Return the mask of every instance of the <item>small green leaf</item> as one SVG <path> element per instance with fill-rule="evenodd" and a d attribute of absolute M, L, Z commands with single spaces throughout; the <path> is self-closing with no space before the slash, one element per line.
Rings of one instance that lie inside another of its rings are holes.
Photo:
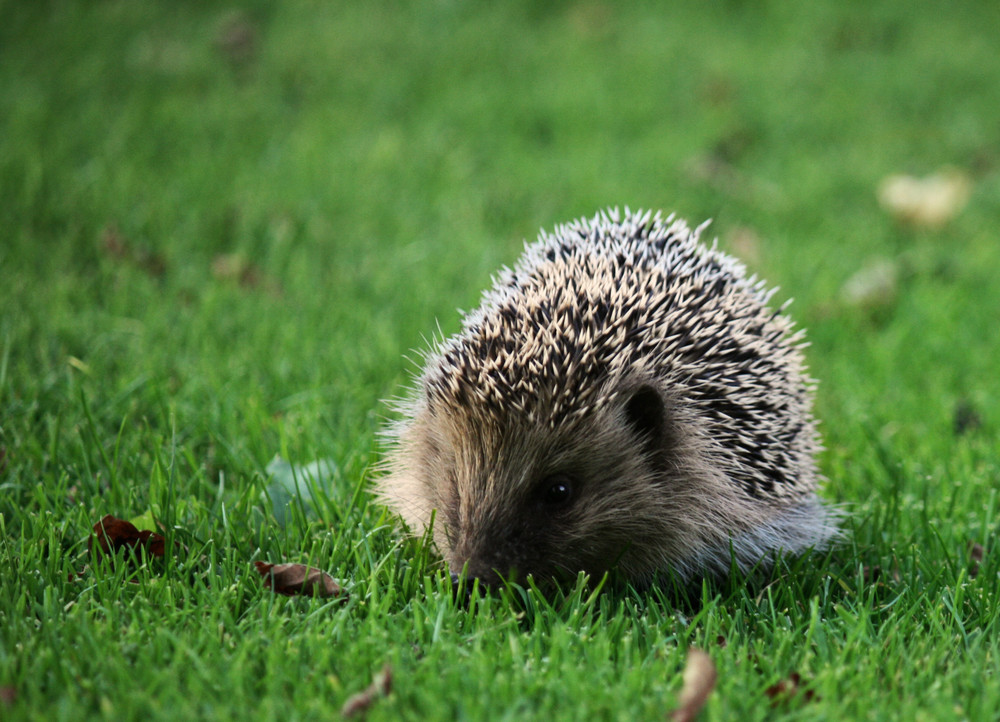
<path fill-rule="evenodd" d="M 334 477 L 339 472 L 336 465 L 331 459 L 321 459 L 302 465 L 295 465 L 277 456 L 266 466 L 266 471 L 270 478 L 266 491 L 267 498 L 271 500 L 274 517 L 279 525 L 284 526 L 288 517 L 290 505 L 300 503 L 305 511 L 310 514 L 313 510 L 314 493 L 330 494 Z"/>

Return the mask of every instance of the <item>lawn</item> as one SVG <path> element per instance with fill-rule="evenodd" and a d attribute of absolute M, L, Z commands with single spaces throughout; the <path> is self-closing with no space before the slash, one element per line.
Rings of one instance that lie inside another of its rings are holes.
<path fill-rule="evenodd" d="M 479 3 L 4 1 L 0 21 L 0 717 L 4 720 L 330 719 L 388 665 L 392 691 L 373 698 L 367 719 L 665 719 L 677 703 L 689 646 L 707 651 L 719 675 L 700 719 L 997 719 L 1000 708 L 1000 389 L 1000 6 L 993 2 L 876 2 Z M 708 584 L 688 600 L 669 590 L 594 589 L 583 582 L 551 596 L 519 586 L 457 602 L 431 548 L 401 538 L 396 524 L 369 496 L 388 399 L 404 391 L 428 338 L 454 332 L 498 266 L 512 262 L 540 228 L 625 205 L 674 211 L 693 223 L 714 219 L 708 233 L 771 283 L 812 342 L 807 351 L 825 443 L 823 496 L 846 510 L 846 542 L 830 554 L 785 561 L 765 580 Z M 886 179 L 899 174 L 954 179 L 963 191 L 938 220 L 911 218 L 879 201 Z M 89 551 L 93 525 L 109 513 L 165 535 L 165 555 L 112 558 Z M 308 563 L 328 571 L 347 591 L 336 599 L 275 595 L 254 568 L 256 561 Z M 286 499 L 280 481 L 316 461 L 315 499 Z"/>

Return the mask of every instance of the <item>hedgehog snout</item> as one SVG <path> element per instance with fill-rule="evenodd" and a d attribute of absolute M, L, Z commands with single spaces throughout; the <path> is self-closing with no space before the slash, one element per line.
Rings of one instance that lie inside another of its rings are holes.
<path fill-rule="evenodd" d="M 530 521 L 510 517 L 509 510 L 499 509 L 462 527 L 445 555 L 450 573 L 462 575 L 470 582 L 477 580 L 484 586 L 495 586 L 503 580 L 518 580 L 529 574 L 545 576 L 548 541 L 542 530 L 534 528 Z"/>
<path fill-rule="evenodd" d="M 481 585 L 492 586 L 499 582 L 502 575 L 510 575 L 513 570 L 506 567 L 502 560 L 495 550 L 491 553 L 477 550 L 471 540 L 470 535 L 464 533 L 454 549 L 448 556 L 447 562 L 453 581 L 463 575 L 469 584 L 478 579 Z"/>

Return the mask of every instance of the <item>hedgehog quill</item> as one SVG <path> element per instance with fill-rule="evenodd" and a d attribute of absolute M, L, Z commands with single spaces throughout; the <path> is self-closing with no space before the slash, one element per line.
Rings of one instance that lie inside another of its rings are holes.
<path fill-rule="evenodd" d="M 781 309 L 769 307 L 772 293 L 735 259 L 698 241 L 702 227 L 691 230 L 682 219 L 613 209 L 542 233 L 511 269 L 502 269 L 476 309 L 464 317 L 461 332 L 431 348 L 413 394 L 398 404 L 400 419 L 386 431 L 390 443 L 378 494 L 418 534 L 433 524 L 433 538 L 451 571 L 492 584 L 503 578 L 561 579 L 616 570 L 640 586 L 669 573 L 683 580 L 767 565 L 774 554 L 826 548 L 837 536 L 837 516 L 816 495 L 818 435 L 812 411 L 813 382 L 806 374 L 802 349 L 804 338 Z"/>

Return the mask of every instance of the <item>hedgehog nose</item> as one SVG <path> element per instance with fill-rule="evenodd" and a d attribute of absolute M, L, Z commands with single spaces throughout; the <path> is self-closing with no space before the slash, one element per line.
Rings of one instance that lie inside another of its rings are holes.
<path fill-rule="evenodd" d="M 455 572 L 450 572 L 450 580 L 453 589 L 457 592 L 460 587 L 464 587 L 465 594 L 469 594 L 477 581 L 482 587 L 485 582 L 484 578 L 477 575 L 467 573 L 463 575 Z"/>
<path fill-rule="evenodd" d="M 451 572 L 450 576 L 452 591 L 452 595 L 456 602 L 463 603 L 470 602 L 472 590 L 477 578 L 468 576 L 463 577 L 459 573 Z"/>

